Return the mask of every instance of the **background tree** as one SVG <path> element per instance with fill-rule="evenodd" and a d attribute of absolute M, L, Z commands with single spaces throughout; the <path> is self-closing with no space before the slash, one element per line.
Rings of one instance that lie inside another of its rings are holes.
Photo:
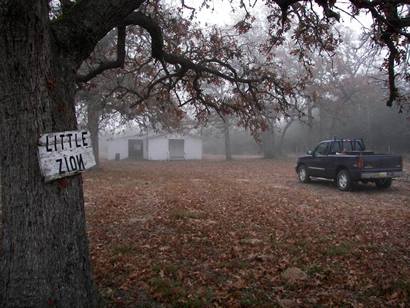
<path fill-rule="evenodd" d="M 408 127 L 407 115 L 398 113 L 395 109 L 391 110 L 383 107 L 382 103 L 385 98 L 385 93 L 383 89 L 383 78 L 377 64 L 382 62 L 381 56 L 368 47 L 360 48 L 363 43 L 359 38 L 355 38 L 349 31 L 343 28 L 342 33 L 344 38 L 331 59 L 322 57 L 312 56 L 315 66 L 311 73 L 313 77 L 308 83 L 303 91 L 304 99 L 314 102 L 311 114 L 312 118 L 309 124 L 309 112 L 296 116 L 290 128 L 284 122 L 281 127 L 282 131 L 287 130 L 286 138 L 283 142 L 283 147 L 295 153 L 295 144 L 299 145 L 298 152 L 311 148 L 321 140 L 336 136 L 348 138 L 355 137 L 364 139 L 368 148 L 383 152 L 392 151 L 406 153 L 408 146 L 406 127 Z M 308 109 L 301 104 L 301 110 Z M 309 135 L 312 142 L 307 142 Z M 300 117 L 300 122 L 296 120 Z"/>
<path fill-rule="evenodd" d="M 234 122 L 234 119 L 228 115 L 220 113 L 214 113 L 208 117 L 205 127 L 202 128 L 203 139 L 212 139 L 212 137 L 223 137 L 223 144 L 225 159 L 228 160 L 232 160 L 232 151 L 231 132 L 232 126 Z"/>

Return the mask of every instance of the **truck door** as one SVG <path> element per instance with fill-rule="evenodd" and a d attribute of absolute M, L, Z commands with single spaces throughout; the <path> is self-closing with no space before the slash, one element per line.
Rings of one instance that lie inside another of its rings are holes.
<path fill-rule="evenodd" d="M 311 161 L 310 166 L 308 167 L 310 175 L 316 177 L 326 177 L 326 167 L 328 163 L 329 142 L 321 142 L 316 148 L 313 153 L 313 157 Z"/>

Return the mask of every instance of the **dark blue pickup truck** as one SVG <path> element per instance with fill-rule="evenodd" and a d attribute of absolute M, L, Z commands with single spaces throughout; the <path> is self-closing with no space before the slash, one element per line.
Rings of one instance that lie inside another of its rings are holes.
<path fill-rule="evenodd" d="M 392 178 L 402 176 L 403 165 L 401 156 L 397 155 L 383 154 L 376 154 L 370 151 L 366 151 L 365 146 L 362 139 L 335 139 L 323 141 L 316 147 L 314 151 L 308 151 L 306 155 L 298 158 L 297 163 L 296 170 L 299 180 L 304 183 L 309 182 L 312 177 L 334 179 L 339 190 L 346 191 L 350 190 L 356 181 L 366 182 L 374 182 L 378 188 L 387 188 L 391 186 L 392 182 Z"/>

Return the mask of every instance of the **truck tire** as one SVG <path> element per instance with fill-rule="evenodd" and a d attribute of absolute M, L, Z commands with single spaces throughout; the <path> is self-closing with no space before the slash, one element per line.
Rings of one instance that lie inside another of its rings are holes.
<path fill-rule="evenodd" d="M 353 185 L 350 174 L 347 169 L 343 169 L 339 171 L 336 176 L 336 184 L 338 189 L 342 191 L 347 191 L 351 190 Z"/>
<path fill-rule="evenodd" d="M 310 176 L 308 174 L 307 169 L 305 165 L 300 165 L 297 170 L 298 177 L 299 181 L 303 183 L 307 183 L 310 182 Z"/>
<path fill-rule="evenodd" d="M 376 179 L 375 182 L 377 188 L 382 189 L 386 189 L 390 187 L 392 183 L 392 178 L 384 178 L 382 179 Z"/>

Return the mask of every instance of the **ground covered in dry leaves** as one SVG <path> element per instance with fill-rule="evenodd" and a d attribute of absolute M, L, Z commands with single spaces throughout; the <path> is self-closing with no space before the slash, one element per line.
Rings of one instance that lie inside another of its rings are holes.
<path fill-rule="evenodd" d="M 391 189 L 380 191 L 370 184 L 361 186 L 351 193 L 339 192 L 331 182 L 300 184 L 296 179 L 293 161 L 256 160 L 179 162 L 117 162 L 105 163 L 100 170 L 90 172 L 85 175 L 86 209 L 94 274 L 100 292 L 110 306 L 179 307 L 247 307 L 352 306 L 357 307 L 410 306 L 410 182 L 394 181 Z"/>

